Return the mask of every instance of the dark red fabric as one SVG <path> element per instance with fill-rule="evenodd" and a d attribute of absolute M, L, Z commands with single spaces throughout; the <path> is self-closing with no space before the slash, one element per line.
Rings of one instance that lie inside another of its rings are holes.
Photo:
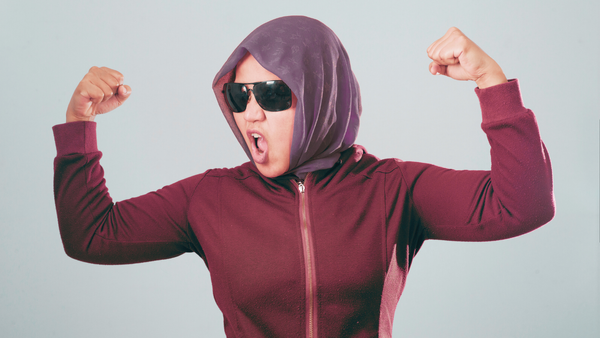
<path fill-rule="evenodd" d="M 481 101 L 484 130 L 491 144 L 492 171 L 455 171 L 426 164 L 392 159 L 380 160 L 356 145 L 341 154 L 342 163 L 330 169 L 309 173 L 304 183 L 312 231 L 317 291 L 318 334 L 323 337 L 373 337 L 391 335 L 391 325 L 380 330 L 381 297 L 388 305 L 392 294 L 399 296 L 413 259 L 425 239 L 476 241 L 496 240 L 520 235 L 541 226 L 554 216 L 554 206 L 550 161 L 540 138 L 533 113 L 522 106 L 517 81 L 477 91 Z M 104 264 L 134 263 L 168 258 L 194 251 L 203 258 L 210 270 L 215 300 L 224 314 L 227 337 L 295 337 L 306 333 L 306 288 L 299 213 L 300 193 L 293 181 L 264 179 L 250 162 L 236 168 L 210 170 L 145 195 L 113 204 L 105 184 L 100 163 L 101 153 L 95 148 L 95 122 L 74 122 L 54 127 L 58 152 L 55 162 L 55 196 L 60 230 L 67 255 L 83 261 Z M 382 294 L 390 265 L 402 280 L 394 287 L 400 291 Z"/>

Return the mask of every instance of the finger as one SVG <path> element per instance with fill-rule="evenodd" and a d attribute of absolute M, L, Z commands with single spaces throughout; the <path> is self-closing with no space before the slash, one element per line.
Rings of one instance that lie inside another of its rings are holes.
<path fill-rule="evenodd" d="M 82 88 L 82 93 L 84 92 L 88 93 L 90 99 L 95 103 L 100 103 L 103 99 L 104 101 L 105 89 L 101 79 L 104 75 L 103 74 L 104 72 L 99 68 L 94 66 L 89 69 L 88 73 L 84 77 L 84 79 L 79 83 Z M 97 87 L 93 90 L 92 87 Z"/>
<path fill-rule="evenodd" d="M 93 79 L 93 83 L 102 93 L 100 99 L 97 103 L 99 103 L 104 102 L 108 100 L 112 97 L 114 93 L 110 86 L 101 80 L 95 79 L 94 81 Z"/>
<path fill-rule="evenodd" d="M 106 67 L 101 67 L 100 69 L 106 73 L 111 75 L 117 82 L 118 85 L 122 85 L 124 82 L 124 76 L 119 72 L 110 68 Z"/>
<path fill-rule="evenodd" d="M 122 85 L 117 89 L 117 93 L 107 100 L 97 105 L 96 110 L 96 114 L 103 114 L 111 111 L 115 109 L 120 106 L 127 100 L 131 93 L 131 87 Z"/>
<path fill-rule="evenodd" d="M 435 41 L 427 48 L 427 52 L 428 54 L 432 52 L 435 48 L 437 46 L 444 40 L 448 37 L 449 33 L 449 31 L 447 31 L 444 35 Z"/>
<path fill-rule="evenodd" d="M 465 70 L 460 64 L 456 64 L 454 65 L 450 65 L 446 66 L 445 75 L 451 78 L 458 80 L 472 80 L 472 79 L 471 75 L 467 72 Z"/>
<path fill-rule="evenodd" d="M 438 63 L 443 64 L 454 64 L 458 61 L 453 59 L 457 56 L 457 51 L 459 55 L 461 49 L 457 50 L 455 40 L 453 37 L 447 37 L 437 43 L 430 53 L 430 58 Z"/>
<path fill-rule="evenodd" d="M 81 86 L 76 89 L 77 93 L 81 99 L 72 99 L 70 103 L 67 111 L 67 115 L 73 117 L 77 120 L 83 117 L 90 117 L 95 115 L 95 108 L 100 101 L 103 95 L 103 93 L 98 87 L 87 82 L 82 82 Z M 74 98 L 76 97 L 74 94 Z"/>
<path fill-rule="evenodd" d="M 454 44 L 449 42 L 441 48 L 438 52 L 436 60 L 437 61 L 444 65 L 453 65 L 459 63 L 459 58 L 462 53 L 463 49 L 458 47 Z"/>
<path fill-rule="evenodd" d="M 98 77 L 110 87 L 113 94 L 117 94 L 118 87 L 123 84 L 124 77 L 121 73 L 115 70 L 105 67 L 101 67 L 98 73 Z"/>
<path fill-rule="evenodd" d="M 120 81 L 111 73 L 111 69 L 104 67 L 96 70 L 94 76 L 90 80 L 101 89 L 104 93 L 104 97 L 102 101 L 104 102 L 111 99 L 115 95 L 117 94 L 117 91 L 120 85 Z"/>
<path fill-rule="evenodd" d="M 86 100 L 96 104 L 102 102 L 104 95 L 104 91 L 94 83 L 92 81 L 90 78 L 87 78 L 82 81 L 77 89 L 80 95 L 86 99 Z"/>
<path fill-rule="evenodd" d="M 119 102 L 121 104 L 122 104 L 128 99 L 131 94 L 131 87 L 127 85 L 122 85 L 118 87 L 117 94 L 115 97 Z"/>
<path fill-rule="evenodd" d="M 440 56 L 440 53 L 445 50 L 450 42 L 449 43 L 448 39 L 443 38 L 445 39 L 441 39 L 435 43 L 435 44 L 430 50 L 428 54 L 429 58 L 436 62 L 441 63 L 442 59 Z"/>
<path fill-rule="evenodd" d="M 129 96 L 131 93 L 131 87 L 127 85 L 120 85 L 117 91 L 117 95 L 122 97 Z"/>
<path fill-rule="evenodd" d="M 451 27 L 442 37 L 438 39 L 428 47 L 427 52 L 428 54 L 433 53 L 435 49 L 441 45 L 445 44 L 445 43 L 449 38 L 449 37 L 457 31 L 460 32 L 456 27 Z"/>
<path fill-rule="evenodd" d="M 92 74 L 112 84 L 118 85 L 122 84 L 124 78 L 122 74 L 117 71 L 107 67 L 98 67 L 94 66 L 90 68 L 88 73 Z"/>
<path fill-rule="evenodd" d="M 112 94 L 116 94 L 118 88 L 123 82 L 123 75 L 119 72 L 106 67 L 100 67 L 102 68 L 95 67 L 90 68 L 90 73 L 96 77 L 98 81 L 94 81 L 95 84 L 99 85 L 99 81 L 104 82 L 110 89 L 112 93 L 111 95 L 108 95 L 107 100 L 112 96 Z M 106 87 L 102 86 L 100 87 L 104 89 Z"/>
<path fill-rule="evenodd" d="M 440 38 L 430 45 L 427 50 L 428 57 L 433 59 L 433 57 L 435 54 L 435 52 L 442 41 L 443 38 Z"/>
<path fill-rule="evenodd" d="M 429 66 L 429 70 L 432 75 L 446 75 L 447 71 L 447 66 L 441 65 L 435 62 L 431 62 Z"/>
<path fill-rule="evenodd" d="M 460 55 L 460 46 L 465 44 L 464 38 L 468 40 L 464 35 L 459 29 L 455 27 L 451 27 L 446 33 L 443 37 L 436 41 L 428 50 L 428 56 L 433 60 L 441 61 L 446 60 L 450 60 Z M 452 60 L 450 64 L 455 64 L 457 61 Z M 457 54 L 457 48 L 459 51 Z"/>

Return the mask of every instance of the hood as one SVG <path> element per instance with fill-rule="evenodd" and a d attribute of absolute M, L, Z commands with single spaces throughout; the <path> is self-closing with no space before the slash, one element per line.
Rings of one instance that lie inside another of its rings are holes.
<path fill-rule="evenodd" d="M 290 158 L 290 169 L 287 174 L 293 174 L 302 178 L 309 172 L 332 167 L 340 157 L 340 153 L 352 146 L 357 136 L 361 111 L 361 104 L 359 86 L 351 69 L 350 61 L 346 51 L 338 38 L 332 30 L 319 21 L 304 16 L 289 16 L 275 19 L 260 26 L 248 35 L 233 52 L 216 76 L 213 82 L 213 89 L 221 109 L 232 130 L 251 161 L 252 156 L 235 122 L 233 114 L 226 103 L 222 90 L 224 83 L 232 82 L 235 68 L 237 64 L 247 52 L 253 55 L 260 65 L 282 79 L 290 88 L 297 98 L 292 146 Z"/>

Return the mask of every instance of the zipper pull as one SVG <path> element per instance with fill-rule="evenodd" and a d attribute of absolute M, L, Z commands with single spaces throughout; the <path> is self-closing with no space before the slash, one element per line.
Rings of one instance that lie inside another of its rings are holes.
<path fill-rule="evenodd" d="M 298 184 L 298 188 L 300 193 L 304 193 L 305 191 L 305 186 L 302 180 L 296 180 L 297 184 Z"/>

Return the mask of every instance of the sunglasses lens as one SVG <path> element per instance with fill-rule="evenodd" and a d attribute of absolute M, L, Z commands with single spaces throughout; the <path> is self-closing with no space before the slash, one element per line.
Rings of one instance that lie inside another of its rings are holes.
<path fill-rule="evenodd" d="M 281 80 L 276 80 L 274 81 L 267 81 L 256 84 L 253 89 L 259 105 L 264 109 L 270 111 L 280 111 L 290 109 L 292 102 L 292 93 L 290 88 Z"/>
<path fill-rule="evenodd" d="M 256 83 L 245 84 L 241 83 L 226 83 L 224 86 L 224 91 L 227 102 L 230 108 L 233 112 L 245 112 L 249 98 L 249 91 L 245 85 L 254 85 L 250 90 L 260 107 L 268 111 L 281 111 L 289 109 L 292 104 L 292 93 L 290 88 L 281 80 L 273 80 Z"/>
<path fill-rule="evenodd" d="M 226 83 L 225 86 L 225 95 L 229 106 L 233 112 L 241 112 L 245 111 L 247 105 L 248 99 L 248 92 L 244 84 L 234 83 Z"/>

